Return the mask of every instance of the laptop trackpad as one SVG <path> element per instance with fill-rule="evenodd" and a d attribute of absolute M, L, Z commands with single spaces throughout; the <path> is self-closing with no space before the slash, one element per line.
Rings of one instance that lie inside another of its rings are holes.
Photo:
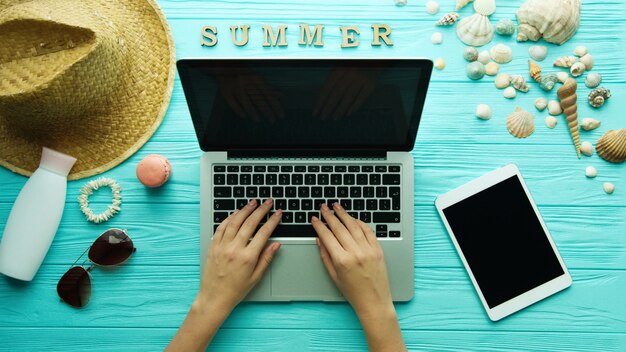
<path fill-rule="evenodd" d="M 271 296 L 276 297 L 284 298 L 287 300 L 336 300 L 342 296 L 330 278 L 321 260 L 318 247 L 314 245 L 283 245 L 275 257 L 271 267 Z"/>

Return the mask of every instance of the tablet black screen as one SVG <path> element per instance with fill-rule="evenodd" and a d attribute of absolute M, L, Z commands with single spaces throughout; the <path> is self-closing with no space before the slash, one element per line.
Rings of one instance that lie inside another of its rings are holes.
<path fill-rule="evenodd" d="M 514 176 L 442 210 L 479 286 L 489 307 L 492 308 L 564 274 L 563 270 L 547 238 L 518 177 Z"/>

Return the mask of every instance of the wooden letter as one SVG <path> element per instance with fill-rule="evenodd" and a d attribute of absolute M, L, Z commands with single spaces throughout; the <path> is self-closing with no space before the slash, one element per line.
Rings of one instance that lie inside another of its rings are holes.
<path fill-rule="evenodd" d="M 357 37 L 360 33 L 358 26 L 347 26 L 343 27 L 339 27 L 342 34 L 342 41 L 341 48 L 352 47 L 356 47 L 359 45 L 359 41 L 358 37 L 355 40 L 355 35 L 356 33 Z"/>
<path fill-rule="evenodd" d="M 213 26 L 203 26 L 201 32 L 201 46 L 206 46 L 211 47 L 216 45 L 218 41 L 216 34 L 217 34 L 217 28 Z"/>
<path fill-rule="evenodd" d="M 286 33 L 287 25 L 278 25 L 278 33 L 274 34 L 271 26 L 267 25 L 262 26 L 264 33 L 264 37 L 265 39 L 263 45 L 265 47 L 272 46 L 276 46 L 278 41 L 278 46 L 287 46 L 286 37 Z M 277 40 L 280 36 L 280 41 Z M 269 40 L 271 40 L 271 45 L 269 41 Z"/>
<path fill-rule="evenodd" d="M 390 26 L 386 24 L 372 24 L 371 27 L 373 30 L 373 40 L 371 44 L 373 46 L 381 46 L 380 38 L 382 39 L 387 46 L 393 46 L 393 42 L 388 37 L 392 31 Z M 381 28 L 385 30 L 381 34 Z"/>
<path fill-rule="evenodd" d="M 324 46 L 323 39 L 323 33 L 324 25 L 315 25 L 313 33 L 311 33 L 310 29 L 308 24 L 300 24 L 300 39 L 298 43 L 300 45 L 306 45 L 310 46 L 313 42 L 315 40 L 314 46 Z M 306 41 L 304 40 L 306 35 Z"/>
<path fill-rule="evenodd" d="M 249 39 L 248 37 L 250 25 L 244 25 L 242 26 L 230 26 L 232 41 L 236 46 L 243 46 L 247 44 Z M 240 27 L 242 29 L 243 37 L 241 41 L 237 41 L 237 31 Z"/>

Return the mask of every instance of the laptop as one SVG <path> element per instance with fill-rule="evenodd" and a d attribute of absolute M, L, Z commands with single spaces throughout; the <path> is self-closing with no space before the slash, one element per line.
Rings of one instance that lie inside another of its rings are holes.
<path fill-rule="evenodd" d="M 264 200 L 270 197 L 274 198 L 274 209 L 283 209 L 282 221 L 269 240 L 283 244 L 261 282 L 247 297 L 246 301 L 340 301 L 344 299 L 328 275 L 320 259 L 315 233 L 310 222 L 312 216 L 319 216 L 320 204 L 339 202 L 354 217 L 366 222 L 375 233 L 384 251 L 393 301 L 409 301 L 414 294 L 414 166 L 410 152 L 413 148 L 432 70 L 432 61 L 425 59 L 180 59 L 177 66 L 199 144 L 203 152 L 200 163 L 200 264 L 204 265 L 215 227 L 231 213 L 253 199 Z"/>

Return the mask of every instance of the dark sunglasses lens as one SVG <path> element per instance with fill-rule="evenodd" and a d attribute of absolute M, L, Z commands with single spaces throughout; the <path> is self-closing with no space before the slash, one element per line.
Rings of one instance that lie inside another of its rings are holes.
<path fill-rule="evenodd" d="M 93 244 L 89 250 L 88 257 L 93 263 L 104 266 L 108 266 L 121 264 L 130 257 L 134 250 L 134 246 L 132 241 L 123 231 L 116 229 L 111 229 L 102 234 Z"/>
<path fill-rule="evenodd" d="M 83 267 L 73 267 L 63 275 L 63 276 L 59 281 L 57 287 L 57 291 L 60 298 L 71 306 L 79 308 L 85 306 L 89 301 L 91 294 L 91 281 L 88 273 Z"/>

